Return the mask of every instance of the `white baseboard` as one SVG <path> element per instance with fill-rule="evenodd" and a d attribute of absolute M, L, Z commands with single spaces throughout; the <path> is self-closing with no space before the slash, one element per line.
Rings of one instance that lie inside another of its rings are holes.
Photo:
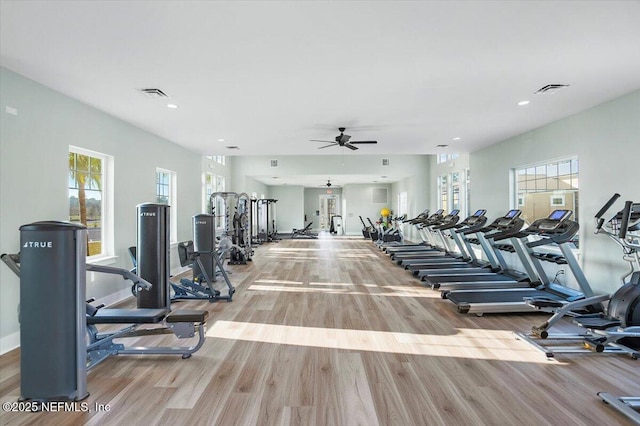
<path fill-rule="evenodd" d="M 172 277 L 183 273 L 186 271 L 190 270 L 191 268 L 187 266 L 188 267 L 181 267 L 173 268 L 170 273 Z"/>
<path fill-rule="evenodd" d="M 4 354 L 10 351 L 19 347 L 20 345 L 20 332 L 16 332 L 0 339 L 0 355 Z"/>
<path fill-rule="evenodd" d="M 132 293 L 130 287 L 126 288 L 98 299 L 92 304 L 97 305 L 102 304 L 107 307 L 111 306 L 124 300 L 128 298 L 128 297 L 132 297 Z"/>

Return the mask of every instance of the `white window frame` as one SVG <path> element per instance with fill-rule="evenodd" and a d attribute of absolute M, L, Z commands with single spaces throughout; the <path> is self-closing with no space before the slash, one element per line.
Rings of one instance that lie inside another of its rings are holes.
<path fill-rule="evenodd" d="M 177 212 L 178 208 L 177 195 L 177 173 L 171 170 L 158 167 L 156 167 L 156 171 L 155 178 L 157 183 L 157 173 L 165 173 L 169 175 L 169 200 L 168 204 L 170 207 L 170 243 L 177 243 L 177 218 L 178 214 Z M 157 188 L 156 186 L 156 201 L 157 199 Z"/>
<path fill-rule="evenodd" d="M 439 209 L 442 209 L 448 212 L 449 210 L 449 206 L 451 202 L 450 198 L 449 183 L 449 174 L 438 175 L 437 182 L 437 204 Z M 446 184 L 447 198 L 446 205 L 443 205 L 442 199 L 443 187 Z M 443 185 L 443 179 L 446 179 L 446 183 Z"/>
<path fill-rule="evenodd" d="M 436 154 L 437 164 L 447 163 L 446 162 L 459 158 L 459 154 L 457 153 L 454 153 L 450 154 Z"/>
<path fill-rule="evenodd" d="M 114 157 L 110 155 L 71 145 L 69 145 L 69 152 L 88 156 L 101 159 L 103 175 L 102 180 L 102 204 L 101 208 L 102 220 L 102 253 L 97 255 L 87 256 L 87 262 L 92 263 L 113 263 L 116 258 L 115 254 L 114 219 L 115 214 L 114 209 Z M 67 177 L 67 189 L 68 187 L 68 175 Z"/>
<path fill-rule="evenodd" d="M 401 192 L 397 193 L 397 214 L 396 216 L 408 215 L 408 194 L 405 190 L 404 192 Z"/>
<path fill-rule="evenodd" d="M 213 192 L 215 192 L 215 174 L 206 171 L 203 175 L 203 193 L 202 212 L 209 214 L 211 213 L 210 197 Z M 210 178 L 210 185 L 207 181 L 207 178 Z"/>

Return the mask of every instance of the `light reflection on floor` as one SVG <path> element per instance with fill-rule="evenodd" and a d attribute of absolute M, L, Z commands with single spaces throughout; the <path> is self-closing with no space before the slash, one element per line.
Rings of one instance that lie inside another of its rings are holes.
<path fill-rule="evenodd" d="M 524 342 L 516 340 L 511 332 L 503 330 L 457 329 L 455 335 L 433 335 L 378 331 L 295 326 L 229 321 L 216 321 L 207 332 L 207 337 L 278 344 L 350 350 L 365 351 L 473 359 L 542 363 L 551 363 Z"/>

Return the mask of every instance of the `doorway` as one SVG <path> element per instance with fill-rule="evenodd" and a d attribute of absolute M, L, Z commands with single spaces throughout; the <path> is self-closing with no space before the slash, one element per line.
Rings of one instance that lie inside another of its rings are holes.
<path fill-rule="evenodd" d="M 325 231 L 329 231 L 331 224 L 331 218 L 336 215 L 341 215 L 340 202 L 340 195 L 323 195 L 325 194 L 319 196 L 319 224 L 320 230 Z"/>

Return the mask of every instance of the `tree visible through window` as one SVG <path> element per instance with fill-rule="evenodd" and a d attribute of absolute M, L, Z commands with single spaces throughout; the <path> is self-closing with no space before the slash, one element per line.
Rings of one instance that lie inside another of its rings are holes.
<path fill-rule="evenodd" d="M 92 256 L 104 254 L 103 239 L 103 211 L 104 201 L 103 192 L 104 170 L 104 159 L 70 150 L 68 163 L 69 173 L 68 179 L 69 195 L 69 221 L 78 222 L 86 226 L 88 230 L 87 256 Z"/>

